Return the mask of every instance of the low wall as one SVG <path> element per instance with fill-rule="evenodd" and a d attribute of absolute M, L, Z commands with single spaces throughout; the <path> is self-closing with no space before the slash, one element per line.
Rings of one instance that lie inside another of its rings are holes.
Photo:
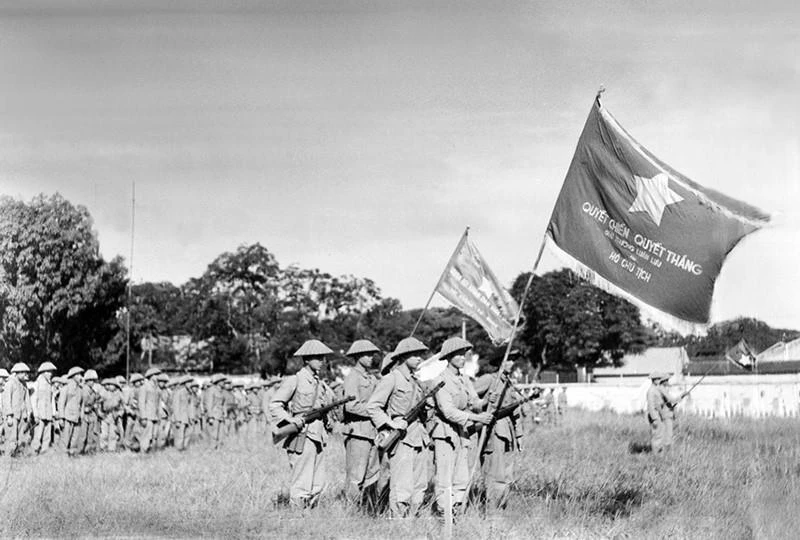
<path fill-rule="evenodd" d="M 679 408 L 681 412 L 713 417 L 747 416 L 754 417 L 776 416 L 781 417 L 800 417 L 800 374 L 786 375 L 750 375 L 705 377 L 682 402 Z M 620 379 L 599 383 L 558 385 L 559 388 L 566 388 L 567 404 L 595 411 L 605 409 L 630 414 L 644 412 L 646 392 L 650 382 L 645 379 Z M 676 397 L 693 385 L 701 377 L 686 377 L 670 385 L 670 391 Z"/>

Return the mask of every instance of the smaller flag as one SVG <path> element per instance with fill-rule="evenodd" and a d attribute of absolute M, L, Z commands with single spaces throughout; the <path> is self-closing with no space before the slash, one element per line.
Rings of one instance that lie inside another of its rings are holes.
<path fill-rule="evenodd" d="M 468 236 L 468 228 L 462 237 L 435 290 L 466 315 L 472 318 L 484 328 L 495 345 L 507 342 L 510 338 L 519 309 L 518 305 L 500 283 Z"/>
<path fill-rule="evenodd" d="M 737 344 L 726 351 L 725 356 L 727 360 L 733 363 L 742 369 L 751 370 L 755 367 L 756 361 L 756 354 L 745 340 L 741 339 Z"/>

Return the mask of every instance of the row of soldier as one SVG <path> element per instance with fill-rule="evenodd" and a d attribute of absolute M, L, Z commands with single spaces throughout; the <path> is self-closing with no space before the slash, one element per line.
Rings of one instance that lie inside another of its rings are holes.
<path fill-rule="evenodd" d="M 214 375 L 201 392 L 199 381 L 189 376 L 180 376 L 171 379 L 157 368 L 151 368 L 144 375 L 135 372 L 128 382 L 121 376 L 100 381 L 95 370 L 72 367 L 64 377 L 54 376 L 56 368 L 50 361 L 39 366 L 36 380 L 30 390 L 27 384 L 30 368 L 24 363 L 16 363 L 9 372 L 0 368 L 0 417 L 4 420 L 0 430 L 0 440 L 7 456 L 17 456 L 27 442 L 31 453 L 39 454 L 56 445 L 70 456 L 101 451 L 113 452 L 122 449 L 144 452 L 170 445 L 184 451 L 190 443 L 206 438 L 217 449 L 225 438 L 242 430 L 248 434 L 265 434 L 268 430 L 267 406 L 270 400 L 270 389 L 278 380 L 256 382 L 246 385 L 234 382 L 222 375 Z"/>

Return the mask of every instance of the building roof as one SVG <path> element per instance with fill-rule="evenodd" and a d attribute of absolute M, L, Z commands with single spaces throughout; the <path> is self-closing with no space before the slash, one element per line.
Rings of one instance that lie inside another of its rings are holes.
<path fill-rule="evenodd" d="M 640 354 L 631 354 L 623 356 L 621 367 L 605 367 L 593 369 L 593 377 L 646 376 L 655 371 L 665 371 L 669 373 L 682 373 L 684 365 L 688 362 L 688 356 L 684 347 L 653 347 Z"/>
<path fill-rule="evenodd" d="M 769 362 L 779 362 L 796 360 L 800 360 L 800 338 L 787 342 L 780 341 L 758 354 L 756 358 L 756 363 Z"/>

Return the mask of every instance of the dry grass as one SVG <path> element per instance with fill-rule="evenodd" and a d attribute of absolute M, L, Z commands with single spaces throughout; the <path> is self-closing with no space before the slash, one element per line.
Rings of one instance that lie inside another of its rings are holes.
<path fill-rule="evenodd" d="M 796 420 L 740 420 L 729 422 L 688 418 L 679 426 L 680 442 L 670 455 L 656 456 L 639 451 L 647 440 L 646 426 L 642 418 L 571 411 L 562 427 L 538 426 L 526 440 L 526 447 L 519 457 L 518 478 L 508 509 L 485 517 L 473 509 L 455 523 L 455 538 L 793 538 L 800 520 L 794 516 L 800 503 L 800 459 L 800 423 Z M 302 511 L 276 504 L 278 492 L 287 478 L 285 455 L 265 441 L 233 441 L 218 453 L 198 446 L 183 455 L 171 450 L 150 456 L 119 454 L 68 459 L 60 455 L 0 461 L 0 536 L 94 536 L 376 538 L 440 538 L 441 524 L 429 517 L 397 521 L 366 516 L 335 496 L 341 490 L 343 454 L 340 440 L 333 437 L 329 451 L 330 488 L 318 509 Z"/>

